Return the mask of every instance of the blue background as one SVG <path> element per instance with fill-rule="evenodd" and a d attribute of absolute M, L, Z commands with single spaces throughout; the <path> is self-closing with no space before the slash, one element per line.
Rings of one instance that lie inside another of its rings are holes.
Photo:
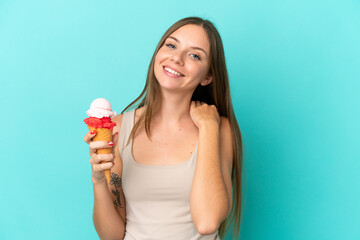
<path fill-rule="evenodd" d="M 114 110 L 119 112 L 139 95 L 144 85 L 149 62 L 157 44 L 165 30 L 179 19 L 193 15 L 207 18 L 215 23 L 223 39 L 234 107 L 242 133 L 245 149 L 243 184 L 243 215 L 240 235 L 242 240 L 283 239 L 301 240 L 308 239 L 360 239 L 359 145 L 360 89 L 360 2 L 353 0 L 332 1 L 288 0 L 192 1 L 136 1 L 56 0 L 50 1 L 0 0 L 0 44 L 1 118 L 0 231 L 0 239 L 98 239 L 92 220 L 93 194 L 88 148 L 82 137 L 89 131 L 83 121 L 92 100 L 98 97 L 105 97 L 111 102 Z M 231 230 L 226 239 L 232 237 Z"/>

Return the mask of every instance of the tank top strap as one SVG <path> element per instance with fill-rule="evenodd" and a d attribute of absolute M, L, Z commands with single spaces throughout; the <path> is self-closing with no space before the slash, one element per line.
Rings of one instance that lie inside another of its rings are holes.
<path fill-rule="evenodd" d="M 134 121 L 135 109 L 124 113 L 122 120 L 122 122 L 119 134 L 119 152 L 122 159 L 123 157 L 123 153 L 125 148 L 132 129 L 134 124 Z"/>

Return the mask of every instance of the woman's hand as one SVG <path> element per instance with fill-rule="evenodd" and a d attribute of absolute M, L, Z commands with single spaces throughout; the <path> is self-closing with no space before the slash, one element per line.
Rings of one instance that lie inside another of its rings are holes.
<path fill-rule="evenodd" d="M 112 150 L 112 154 L 98 154 L 96 153 L 97 149 L 104 148 L 112 148 L 112 146 L 116 146 L 118 141 L 118 132 L 113 135 L 113 144 L 109 145 L 107 141 L 92 141 L 92 138 L 97 134 L 95 133 L 93 134 L 92 135 L 90 131 L 84 136 L 83 140 L 87 143 L 89 144 L 89 154 L 91 158 L 90 161 L 91 166 L 92 164 L 92 177 L 93 183 L 98 183 L 104 181 L 106 181 L 104 170 L 111 169 L 114 165 L 114 161 L 115 157 L 114 148 Z M 103 161 L 106 163 L 101 163 L 99 162 Z"/>
<path fill-rule="evenodd" d="M 190 110 L 190 115 L 194 123 L 198 128 L 209 123 L 212 124 L 216 124 L 219 128 L 220 122 L 220 117 L 218 113 L 217 109 L 215 105 L 209 105 L 203 102 L 196 101 L 192 101 L 191 103 Z"/>

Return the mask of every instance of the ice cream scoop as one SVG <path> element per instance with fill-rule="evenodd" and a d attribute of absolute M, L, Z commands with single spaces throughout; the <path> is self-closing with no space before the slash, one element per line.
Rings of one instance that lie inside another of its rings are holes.
<path fill-rule="evenodd" d="M 107 100 L 103 98 L 97 98 L 91 103 L 90 108 L 86 113 L 89 117 L 103 118 L 104 117 L 112 117 L 116 116 L 116 111 L 112 112 L 112 108 L 110 102 Z"/>

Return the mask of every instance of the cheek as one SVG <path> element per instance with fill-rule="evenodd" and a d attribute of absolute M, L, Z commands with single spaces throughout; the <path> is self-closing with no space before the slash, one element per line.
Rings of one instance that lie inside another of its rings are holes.
<path fill-rule="evenodd" d="M 156 56 L 155 57 L 154 64 L 154 68 L 153 70 L 156 78 L 158 78 L 158 75 L 161 70 L 162 70 L 160 65 L 163 60 L 164 57 L 163 56 L 161 52 L 158 52 Z"/>
<path fill-rule="evenodd" d="M 158 53 L 155 57 L 154 66 L 154 72 L 156 72 L 158 67 L 159 67 L 159 65 L 161 61 L 161 59 L 160 61 L 161 57 Z"/>
<path fill-rule="evenodd" d="M 159 61 L 159 53 L 157 53 L 157 55 L 155 57 L 155 64 L 156 66 Z"/>
<path fill-rule="evenodd" d="M 155 57 L 154 66 L 155 69 L 154 70 L 157 68 L 159 68 L 161 63 L 163 62 L 166 57 L 164 53 L 163 55 L 163 53 L 159 51 L 156 55 Z"/>
<path fill-rule="evenodd" d="M 166 58 L 167 54 L 161 47 L 157 53 L 155 59 L 155 61 L 160 62 L 164 60 Z"/>
<path fill-rule="evenodd" d="M 196 78 L 201 78 L 201 79 L 205 77 L 207 73 L 207 68 L 205 66 L 193 65 L 189 71 L 191 71 Z"/>

